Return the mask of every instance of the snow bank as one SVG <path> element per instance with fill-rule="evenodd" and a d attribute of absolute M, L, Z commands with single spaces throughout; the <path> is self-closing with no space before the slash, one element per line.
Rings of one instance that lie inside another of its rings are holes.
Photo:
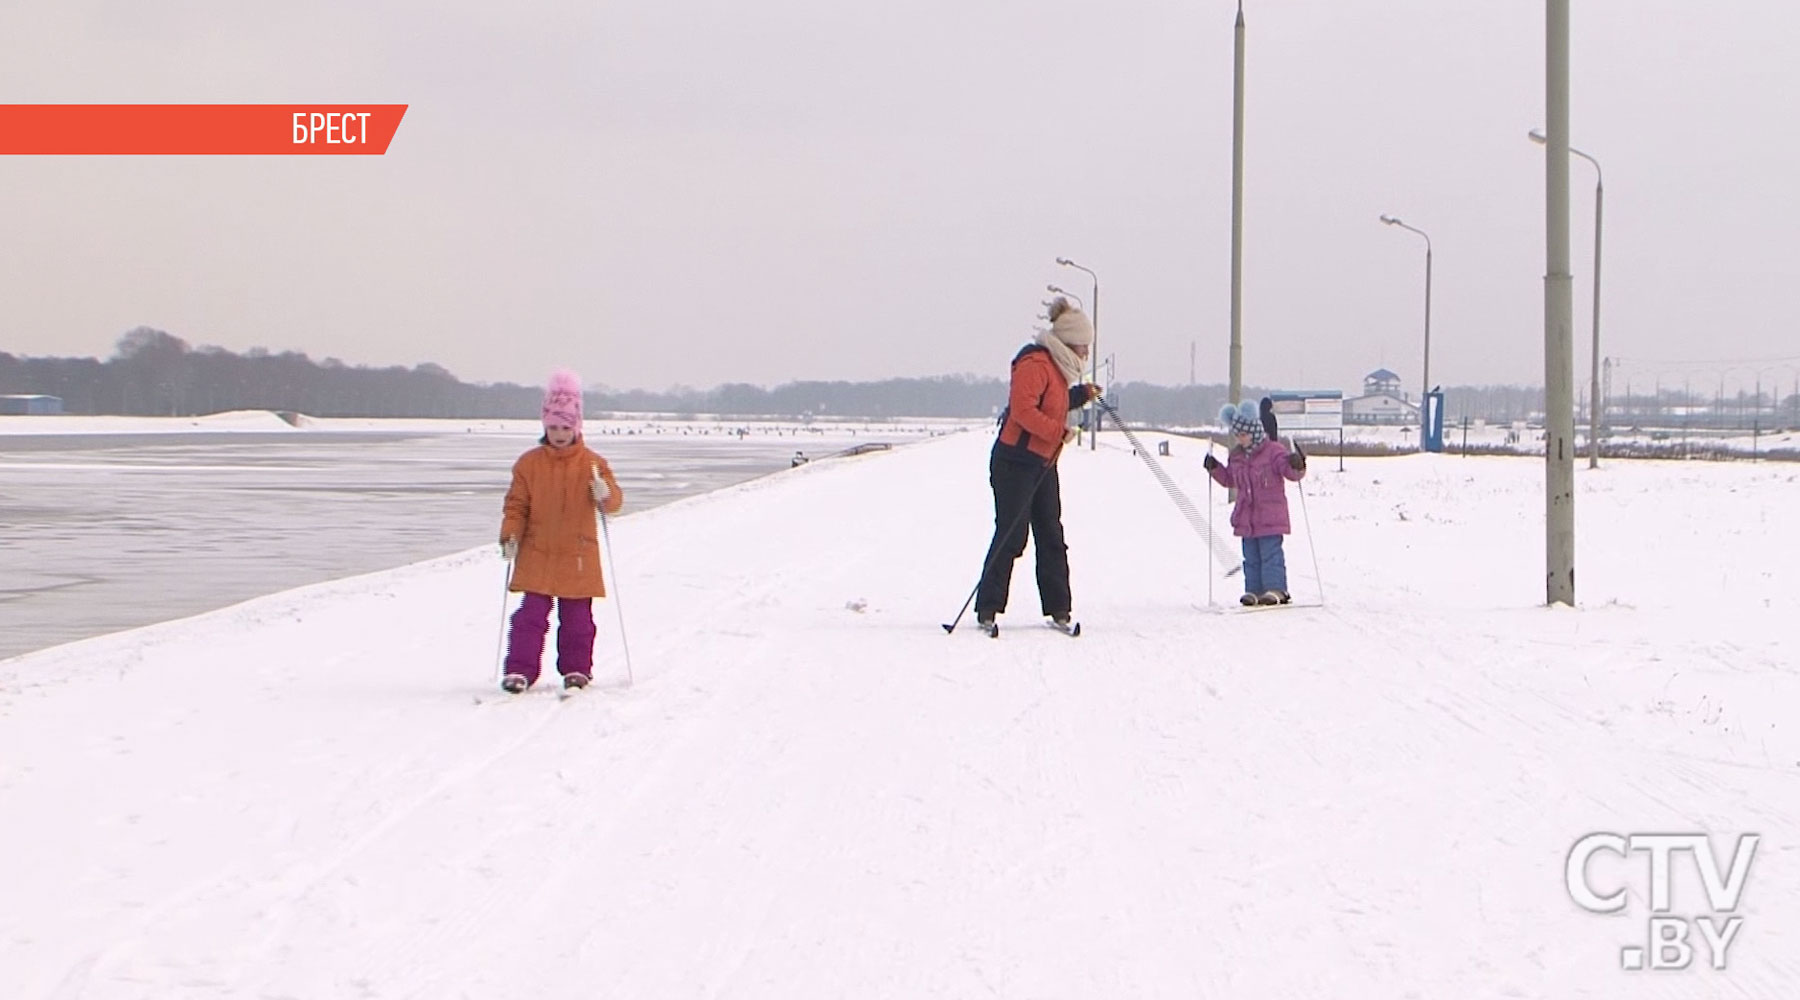
<path fill-rule="evenodd" d="M 289 432 L 296 429 L 271 410 L 223 412 L 194 417 L 147 417 L 66 415 L 0 416 L 0 435 L 123 434 L 165 434 L 199 432 Z"/>
<path fill-rule="evenodd" d="M 166 434 L 239 431 L 438 434 L 488 434 L 527 435 L 541 432 L 541 425 L 534 419 L 336 418 L 295 414 L 289 421 L 271 410 L 225 412 L 195 417 L 148 417 L 61 415 L 47 416 L 0 416 L 0 435 L 111 434 Z M 902 436 L 925 437 L 990 425 L 992 421 L 925 418 L 898 418 L 890 420 L 798 420 L 635 416 L 587 420 L 589 435 L 637 434 L 732 436 L 741 432 L 751 435 L 832 436 L 866 432 L 887 437 Z"/>

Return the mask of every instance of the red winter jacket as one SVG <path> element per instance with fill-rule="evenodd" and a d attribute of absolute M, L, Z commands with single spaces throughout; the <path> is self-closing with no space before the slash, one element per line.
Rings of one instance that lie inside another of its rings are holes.
<path fill-rule="evenodd" d="M 1010 458 L 1046 463 L 1055 458 L 1063 441 L 1070 408 L 1087 403 L 1088 393 L 1084 385 L 1071 387 L 1046 348 L 1034 345 L 1023 349 L 1013 360 L 1007 413 L 994 451 Z"/>

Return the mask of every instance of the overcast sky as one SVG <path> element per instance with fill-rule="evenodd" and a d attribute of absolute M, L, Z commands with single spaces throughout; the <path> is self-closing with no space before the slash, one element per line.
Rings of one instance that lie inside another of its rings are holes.
<path fill-rule="evenodd" d="M 0 351 L 105 356 L 123 331 L 147 323 L 197 344 L 299 350 L 356 364 L 440 362 L 465 380 L 540 383 L 551 366 L 574 366 L 591 385 L 644 388 L 967 373 L 1002 375 L 1054 280 L 1086 296 L 1088 278 L 1052 263 L 1067 255 L 1100 272 L 1099 346 L 1123 379 L 1184 384 L 1194 343 L 1200 382 L 1224 381 L 1228 357 L 1232 19 L 1226 0 L 725 0 L 246 3 L 241 0 L 0 0 L 0 100 L 17 103 L 393 102 L 412 106 L 385 157 L 12 158 L 0 161 Z M 1531 0 L 1249 0 L 1244 377 L 1265 386 L 1353 388 L 1372 367 L 1392 367 L 1416 393 L 1423 333 L 1424 243 L 1376 218 L 1394 213 L 1434 239 L 1433 382 L 1541 384 L 1544 154 L 1525 134 L 1544 120 L 1544 3 Z M 1800 356 L 1800 6 L 1789 0 L 1573 2 L 1572 141 L 1606 166 L 1603 353 L 1622 358 L 1703 362 Z M 1577 377 L 1586 381 L 1594 172 L 1572 164 Z"/>

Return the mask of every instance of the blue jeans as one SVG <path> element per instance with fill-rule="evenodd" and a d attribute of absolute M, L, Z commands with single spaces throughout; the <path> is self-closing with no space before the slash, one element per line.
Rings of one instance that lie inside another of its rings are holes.
<path fill-rule="evenodd" d="M 1278 535 L 1242 538 L 1243 566 L 1246 593 L 1259 594 L 1272 590 L 1284 593 L 1288 592 L 1285 558 L 1283 547 L 1284 536 Z"/>

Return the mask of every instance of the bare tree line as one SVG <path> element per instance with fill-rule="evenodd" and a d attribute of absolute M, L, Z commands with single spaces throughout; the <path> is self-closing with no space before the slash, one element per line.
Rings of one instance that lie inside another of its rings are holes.
<path fill-rule="evenodd" d="M 79 414 L 186 416 L 233 410 L 265 409 L 334 417 L 531 418 L 538 413 L 540 390 L 536 385 L 465 383 L 438 364 L 374 367 L 349 365 L 332 357 L 317 362 L 301 352 L 254 349 L 242 354 L 211 346 L 194 347 L 164 331 L 141 326 L 122 335 L 111 358 L 21 357 L 0 351 L 0 394 L 35 393 L 62 397 L 65 412 Z M 738 416 L 895 418 L 904 417 L 993 417 L 1006 404 L 1007 384 L 1003 378 L 958 375 L 873 381 L 798 381 L 770 388 L 736 382 L 707 389 L 677 387 L 663 391 L 594 389 L 585 397 L 589 412 L 715 414 Z M 1125 419 L 1153 426 L 1210 425 L 1229 392 L 1223 384 L 1160 385 L 1129 381 L 1109 388 L 1109 397 Z M 1447 388 L 1447 415 L 1453 423 L 1465 416 L 1499 422 L 1531 419 L 1543 410 L 1542 388 L 1509 386 Z M 1247 386 L 1244 395 L 1253 399 L 1268 391 L 1263 387 Z"/>

